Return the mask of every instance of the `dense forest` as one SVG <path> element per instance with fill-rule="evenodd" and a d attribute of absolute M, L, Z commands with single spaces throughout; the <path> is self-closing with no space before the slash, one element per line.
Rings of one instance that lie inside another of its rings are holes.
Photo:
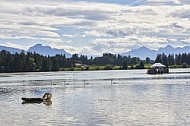
<path fill-rule="evenodd" d="M 8 51 L 2 50 L 0 53 L 0 72 L 32 72 L 39 71 L 43 72 L 50 71 L 54 71 L 65 70 L 62 68 L 69 68 L 69 70 L 74 70 L 75 67 L 77 67 L 76 64 L 82 64 L 86 66 L 84 70 L 88 70 L 90 65 L 91 66 L 108 66 L 104 69 L 109 69 L 114 66 L 120 66 L 120 69 L 128 69 L 128 65 L 132 69 L 140 69 L 144 68 L 144 64 L 148 64 L 156 62 L 160 62 L 167 66 L 170 65 L 182 65 L 180 64 L 190 65 L 190 54 L 183 54 L 169 55 L 161 54 L 157 55 L 155 61 L 151 61 L 147 56 L 146 60 L 140 60 L 140 58 L 127 56 L 116 55 L 109 53 L 104 53 L 101 57 L 89 58 L 87 56 L 83 55 L 73 54 L 70 58 L 66 58 L 65 55 L 59 55 L 59 54 L 52 57 L 48 56 L 44 56 L 36 53 L 30 53 L 32 52 L 24 53 L 24 52 L 12 54 Z"/>
<path fill-rule="evenodd" d="M 154 62 L 159 62 L 167 66 L 168 68 L 168 66 L 177 65 L 182 65 L 183 68 L 188 67 L 186 66 L 190 65 L 190 53 L 186 54 L 188 53 L 185 53 L 181 54 L 174 54 L 176 55 L 172 54 L 169 54 L 168 56 L 164 54 L 158 54 Z"/>

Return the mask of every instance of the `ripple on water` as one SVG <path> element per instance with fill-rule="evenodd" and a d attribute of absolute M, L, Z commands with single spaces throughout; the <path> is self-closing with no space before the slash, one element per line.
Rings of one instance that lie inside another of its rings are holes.
<path fill-rule="evenodd" d="M 96 72 L 92 73 L 98 78 L 94 78 L 91 80 L 83 80 L 77 81 L 76 76 L 80 76 L 84 75 L 93 77 L 93 75 L 88 75 L 88 72 L 81 72 L 75 73 L 75 79 L 69 78 L 68 82 L 59 78 L 59 80 L 55 80 L 37 81 L 33 80 L 13 83 L 14 82 L 7 82 L 0 86 L 0 121 L 3 126 L 16 126 L 23 125 L 28 126 L 37 125 L 41 126 L 52 125 L 69 125 L 76 126 L 80 125 L 84 126 L 95 125 L 101 125 L 106 126 L 118 125 L 122 126 L 129 125 L 190 125 L 190 84 L 185 82 L 189 82 L 188 72 L 184 75 L 180 74 L 179 77 L 177 74 L 169 75 L 150 76 L 137 71 L 127 73 L 126 71 L 122 71 L 122 75 L 116 71 L 116 78 L 113 77 L 113 71 L 110 73 L 106 71 L 101 72 L 101 79 L 97 76 L 100 74 Z M 22 104 L 21 97 L 42 97 L 45 92 L 51 92 L 53 95 L 52 100 L 52 104 L 48 106 L 44 104 Z M 64 73 L 64 77 L 68 76 L 70 77 L 74 74 L 70 73 L 68 75 Z M 49 73 L 48 77 L 53 76 L 53 73 Z M 56 73 L 55 76 L 62 75 L 61 73 Z M 115 80 L 111 82 L 110 78 Z M 34 77 L 31 73 L 29 76 Z M 123 75 L 127 76 L 125 79 Z M 18 76 L 15 73 L 14 76 Z M 70 83 L 67 85 L 64 83 Z M 25 74 L 24 76 L 29 77 Z"/>

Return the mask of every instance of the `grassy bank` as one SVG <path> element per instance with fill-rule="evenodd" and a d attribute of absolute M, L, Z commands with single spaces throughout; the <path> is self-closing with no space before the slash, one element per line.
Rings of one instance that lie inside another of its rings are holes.
<path fill-rule="evenodd" d="M 78 71 L 91 70 L 89 71 L 94 70 L 123 70 L 122 67 L 123 66 L 114 66 L 110 65 L 100 66 L 91 65 L 93 66 L 84 67 L 80 67 L 66 68 L 62 68 L 59 70 L 64 71 Z M 190 66 L 186 65 L 188 66 L 180 65 L 170 65 L 169 68 L 190 68 Z M 128 70 L 135 69 L 136 69 L 136 68 L 139 64 L 132 66 L 128 66 L 127 70 L 128 68 Z M 149 69 L 151 65 L 152 64 L 145 64 L 144 67 L 144 69 Z"/>

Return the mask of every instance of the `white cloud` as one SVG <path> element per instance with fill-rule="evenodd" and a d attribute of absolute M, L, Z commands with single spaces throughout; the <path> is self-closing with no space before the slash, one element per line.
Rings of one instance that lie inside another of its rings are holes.
<path fill-rule="evenodd" d="M 15 40 L 35 40 L 36 42 L 46 41 L 57 47 L 62 47 L 70 53 L 95 54 L 101 54 L 105 52 L 118 53 L 129 50 L 135 47 L 138 47 L 143 45 L 155 49 L 165 46 L 166 44 L 181 45 L 185 43 L 190 43 L 189 38 L 190 32 L 190 22 L 189 24 L 190 16 L 189 14 L 190 10 L 190 5 L 189 0 L 135 0 L 132 4 L 128 5 L 111 4 L 105 3 L 85 2 L 63 1 L 57 1 L 43 0 L 39 1 L 25 0 L 27 1 L 19 0 L 14 1 L 12 0 L 2 0 L 0 7 L 0 38 L 9 41 L 10 39 L 13 44 Z M 78 47 L 79 39 L 82 46 Z M 17 46 L 12 44 L 12 46 L 16 47 Z M 167 40 L 174 40 L 168 42 Z M 7 42 L 6 45 L 10 45 Z M 63 45 L 59 44 L 63 43 Z"/>
<path fill-rule="evenodd" d="M 62 36 L 64 37 L 71 38 L 75 37 L 75 35 L 69 34 L 63 34 Z"/>
<path fill-rule="evenodd" d="M 0 44 L 0 46 L 13 47 L 24 50 L 28 49 L 26 48 L 28 47 L 24 46 L 10 42 L 6 42 L 5 44 Z"/>

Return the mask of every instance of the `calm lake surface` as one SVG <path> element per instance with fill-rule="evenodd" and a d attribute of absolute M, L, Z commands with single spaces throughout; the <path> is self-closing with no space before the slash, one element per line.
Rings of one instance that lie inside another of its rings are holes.
<path fill-rule="evenodd" d="M 158 125 L 175 126 L 173 125 L 182 126 L 190 125 L 190 69 L 170 69 L 171 74 L 153 75 L 147 75 L 145 70 L 108 71 L 80 71 L 58 72 L 36 73 L 0 73 L 0 125 L 5 126 L 85 126 L 149 126 Z M 29 104 L 22 104 L 21 97 L 42 97 L 45 92 L 49 92 L 53 95 L 52 100 L 52 104 L 37 103 Z"/>

